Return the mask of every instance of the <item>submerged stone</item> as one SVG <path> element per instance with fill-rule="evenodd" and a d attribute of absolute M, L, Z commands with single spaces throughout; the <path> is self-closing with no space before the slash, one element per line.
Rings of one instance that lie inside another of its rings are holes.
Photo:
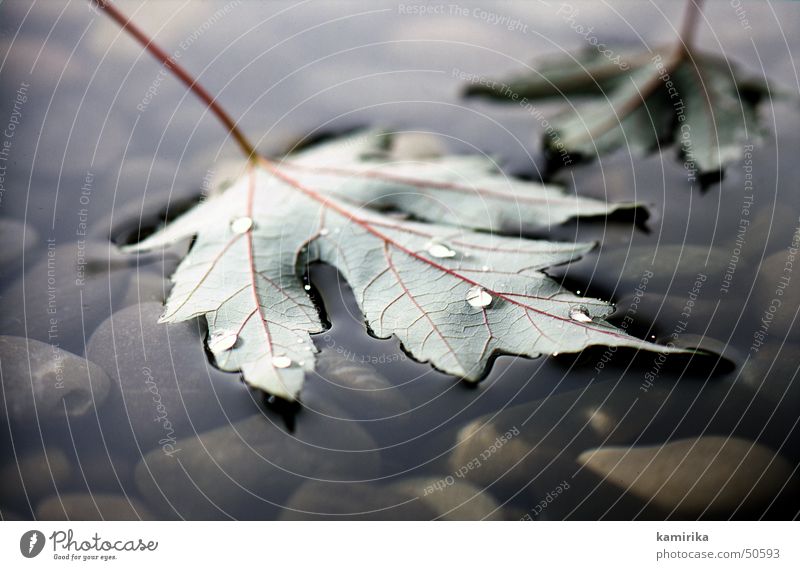
<path fill-rule="evenodd" d="M 3 390 L 0 394 L 0 417 L 19 423 L 42 421 L 64 416 L 79 417 L 102 405 L 110 390 L 110 381 L 104 371 L 93 362 L 49 344 L 26 338 L 10 336 L 0 336 L 0 359 L 3 375 Z"/>

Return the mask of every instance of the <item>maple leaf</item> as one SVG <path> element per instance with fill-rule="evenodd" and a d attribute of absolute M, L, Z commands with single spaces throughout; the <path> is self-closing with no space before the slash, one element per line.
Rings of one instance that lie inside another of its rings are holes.
<path fill-rule="evenodd" d="M 567 99 L 571 106 L 551 119 L 543 139 L 546 151 L 551 157 L 592 157 L 621 148 L 630 148 L 634 153 L 642 155 L 666 144 L 677 144 L 679 155 L 692 176 L 721 172 L 726 164 L 740 158 L 743 141 L 760 131 L 757 122 L 757 104 L 770 93 L 770 86 L 762 79 L 746 76 L 740 68 L 723 57 L 690 50 L 683 45 L 673 48 L 623 55 L 611 61 L 597 50 L 585 51 L 575 55 L 563 55 L 542 61 L 533 71 L 506 80 L 486 81 L 468 86 L 465 94 L 519 102 L 524 106 L 531 100 L 551 98 Z"/>
<path fill-rule="evenodd" d="M 413 357 L 453 375 L 476 381 L 484 375 L 493 354 L 501 353 L 530 356 L 579 351 L 590 345 L 600 344 L 663 351 L 678 350 L 636 339 L 602 320 L 613 310 L 608 302 L 580 297 L 562 288 L 542 271 L 546 268 L 574 260 L 594 246 L 498 236 L 491 230 L 523 224 L 541 228 L 580 215 L 603 215 L 630 204 L 618 205 L 569 195 L 559 188 L 506 178 L 488 158 L 450 155 L 423 161 L 394 160 L 390 136 L 372 132 L 335 140 L 277 161 L 254 159 L 240 179 L 144 240 L 124 249 L 138 251 L 165 246 L 196 235 L 196 241 L 172 277 L 174 284 L 160 322 L 174 322 L 205 316 L 209 328 L 208 346 L 221 370 L 241 371 L 246 383 L 291 401 L 298 395 L 306 372 L 313 369 L 315 349 L 311 335 L 325 328 L 300 273 L 307 264 L 318 261 L 334 265 L 348 282 L 372 332 L 381 339 L 395 335 Z M 393 215 L 388 209 L 412 215 L 415 219 Z"/>

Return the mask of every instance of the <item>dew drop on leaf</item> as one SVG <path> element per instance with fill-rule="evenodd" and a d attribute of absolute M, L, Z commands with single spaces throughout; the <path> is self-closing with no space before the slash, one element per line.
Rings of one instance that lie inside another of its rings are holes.
<path fill-rule="evenodd" d="M 253 222 L 252 218 L 245 216 L 241 216 L 243 217 L 238 217 L 233 220 L 232 221 L 230 226 L 232 231 L 237 234 L 243 234 L 249 231 L 253 226 Z"/>
<path fill-rule="evenodd" d="M 466 300 L 471 306 L 480 308 L 488 306 L 493 301 L 492 296 L 479 286 L 473 286 L 468 290 Z"/>
<path fill-rule="evenodd" d="M 439 258 L 451 258 L 456 256 L 456 252 L 444 244 L 435 242 L 430 242 L 426 247 L 427 251 L 432 257 Z"/>
<path fill-rule="evenodd" d="M 585 306 L 578 306 L 570 309 L 569 315 L 571 319 L 578 322 L 587 323 L 592 322 L 593 320 Z"/>
<path fill-rule="evenodd" d="M 276 356 L 271 359 L 272 365 L 276 368 L 284 369 L 289 367 L 292 365 L 292 361 L 289 357 L 285 356 Z"/>
<path fill-rule="evenodd" d="M 213 352 L 229 350 L 235 345 L 238 339 L 238 335 L 234 331 L 220 330 L 221 331 L 216 331 L 210 335 L 208 342 L 209 349 Z"/>

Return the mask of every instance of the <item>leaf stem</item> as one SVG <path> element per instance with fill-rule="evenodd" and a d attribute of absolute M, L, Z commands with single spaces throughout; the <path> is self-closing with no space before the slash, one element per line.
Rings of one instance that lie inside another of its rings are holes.
<path fill-rule="evenodd" d="M 692 48 L 695 33 L 703 8 L 704 0 L 687 0 L 680 32 L 679 31 L 678 50 L 684 53 L 688 53 Z"/>
<path fill-rule="evenodd" d="M 158 60 L 189 88 L 192 92 L 206 104 L 208 108 L 222 123 L 250 161 L 257 161 L 257 153 L 253 145 L 240 130 L 236 123 L 217 101 L 191 74 L 164 51 L 143 31 L 137 26 L 109 0 L 88 0 L 103 11 L 133 37 L 154 57 Z"/>

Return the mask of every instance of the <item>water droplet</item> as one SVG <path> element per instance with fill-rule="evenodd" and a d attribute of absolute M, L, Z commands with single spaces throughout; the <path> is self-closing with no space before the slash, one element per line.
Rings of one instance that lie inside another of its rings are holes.
<path fill-rule="evenodd" d="M 284 369 L 289 367 L 292 365 L 292 361 L 289 357 L 285 356 L 274 356 L 271 361 L 273 366 L 276 368 Z"/>
<path fill-rule="evenodd" d="M 329 234 L 330 232 L 328 228 L 323 228 L 319 230 L 319 235 L 321 236 L 325 236 Z"/>
<path fill-rule="evenodd" d="M 486 265 L 485 265 L 480 269 L 484 272 L 488 272 L 490 269 L 490 267 Z"/>
<path fill-rule="evenodd" d="M 253 226 L 253 222 L 252 218 L 245 216 L 236 218 L 232 221 L 230 226 L 232 231 L 237 234 L 243 234 L 251 230 Z"/>
<path fill-rule="evenodd" d="M 311 290 L 311 286 L 309 284 L 305 284 L 307 285 L 304 285 L 304 290 L 309 291 Z"/>
<path fill-rule="evenodd" d="M 434 242 L 430 242 L 426 247 L 427 251 L 432 257 L 439 258 L 451 258 L 456 256 L 456 252 L 443 243 Z"/>
<path fill-rule="evenodd" d="M 479 286 L 473 286 L 468 290 L 466 300 L 471 306 L 480 308 L 488 306 L 493 301 L 492 296 Z"/>
<path fill-rule="evenodd" d="M 582 291 L 578 290 L 577 289 L 576 294 L 580 295 L 582 293 L 580 292 Z"/>
<path fill-rule="evenodd" d="M 213 352 L 223 351 L 231 349 L 235 345 L 238 340 L 237 332 L 225 330 L 220 330 L 211 334 L 208 340 L 208 347 Z"/>
<path fill-rule="evenodd" d="M 580 306 L 571 308 L 569 315 L 571 319 L 578 322 L 587 323 L 594 321 L 585 306 Z"/>

